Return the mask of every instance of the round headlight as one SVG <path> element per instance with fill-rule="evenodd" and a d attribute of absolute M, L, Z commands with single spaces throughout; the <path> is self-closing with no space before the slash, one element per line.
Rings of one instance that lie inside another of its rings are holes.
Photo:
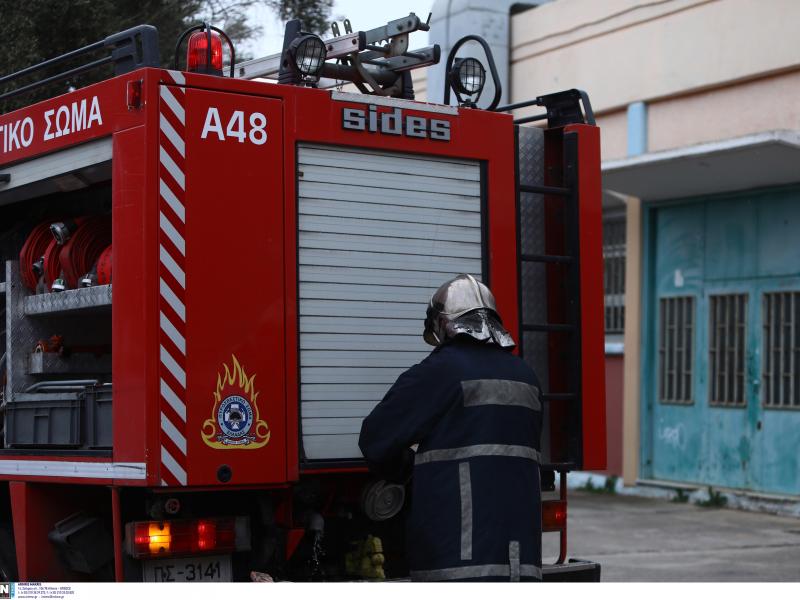
<path fill-rule="evenodd" d="M 294 39 L 289 48 L 290 56 L 298 72 L 305 76 L 314 77 L 319 76 L 326 59 L 326 48 L 324 43 L 319 37 L 312 35 L 304 35 Z"/>
<path fill-rule="evenodd" d="M 486 77 L 486 72 L 481 62 L 474 58 L 466 58 L 458 59 L 454 62 L 451 74 L 453 84 L 457 91 L 461 93 L 470 95 L 478 93 L 483 89 Z"/>

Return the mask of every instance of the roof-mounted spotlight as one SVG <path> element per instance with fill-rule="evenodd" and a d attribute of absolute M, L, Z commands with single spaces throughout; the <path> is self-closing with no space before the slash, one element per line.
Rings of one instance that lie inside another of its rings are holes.
<path fill-rule="evenodd" d="M 461 58 L 455 59 L 453 66 L 449 74 L 450 82 L 458 97 L 460 103 L 467 105 L 475 106 L 483 90 L 486 79 L 486 71 L 479 59 L 471 58 Z M 464 99 L 460 97 L 463 95 L 470 96 L 475 95 L 474 99 Z"/>
<path fill-rule="evenodd" d="M 461 58 L 454 57 L 463 44 L 470 41 L 474 41 L 481 45 L 485 53 L 495 89 L 495 95 L 486 110 L 494 110 L 499 102 L 501 94 L 501 84 L 490 48 L 482 37 L 475 35 L 469 35 L 462 38 L 455 43 L 448 56 L 446 64 L 447 79 L 445 83 L 444 98 L 445 105 L 450 103 L 450 91 L 454 91 L 460 107 L 476 108 L 486 82 L 487 71 L 482 62 L 473 57 Z"/>
<path fill-rule="evenodd" d="M 288 59 L 292 67 L 302 78 L 305 82 L 313 84 L 319 80 L 326 60 L 327 54 L 325 43 L 317 36 L 312 34 L 304 34 L 294 38 L 288 48 Z"/>

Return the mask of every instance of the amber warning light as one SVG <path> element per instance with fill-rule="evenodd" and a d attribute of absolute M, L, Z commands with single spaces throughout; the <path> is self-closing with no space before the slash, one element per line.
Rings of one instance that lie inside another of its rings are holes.
<path fill-rule="evenodd" d="M 135 558 L 147 558 L 186 555 L 214 552 L 229 552 L 250 550 L 250 531 L 249 520 L 246 516 L 189 520 L 135 522 L 126 524 L 126 549 L 129 555 Z"/>

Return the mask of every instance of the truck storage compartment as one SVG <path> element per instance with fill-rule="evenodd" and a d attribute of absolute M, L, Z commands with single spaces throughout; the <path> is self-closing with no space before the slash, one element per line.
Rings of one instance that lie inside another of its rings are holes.
<path fill-rule="evenodd" d="M 22 197 L 2 209 L 11 224 L 0 239 L 0 256 L 3 260 L 3 294 L 0 298 L 5 308 L 5 372 L 3 396 L 6 426 L 2 442 L 6 448 L 29 448 L 98 450 L 112 447 L 111 389 L 100 384 L 111 382 L 112 321 L 110 269 L 102 274 L 105 280 L 97 281 L 98 256 L 110 245 L 111 228 L 110 207 L 111 186 L 105 181 L 91 186 L 55 194 Z M 33 181 L 29 191 L 49 190 L 44 181 Z"/>
<path fill-rule="evenodd" d="M 422 339 L 425 309 L 432 293 L 444 282 L 460 273 L 469 273 L 481 280 L 483 271 L 482 187 L 480 162 L 319 145 L 300 145 L 298 170 L 300 391 L 302 426 L 302 447 L 307 460 L 361 459 L 357 441 L 362 421 L 403 371 L 424 359 L 432 349 Z"/>

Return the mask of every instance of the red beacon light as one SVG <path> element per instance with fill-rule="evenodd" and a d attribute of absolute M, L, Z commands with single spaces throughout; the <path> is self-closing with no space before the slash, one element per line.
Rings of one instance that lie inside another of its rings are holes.
<path fill-rule="evenodd" d="M 221 76 L 223 63 L 222 50 L 222 42 L 220 37 L 217 33 L 206 30 L 193 33 L 189 39 L 187 54 L 187 70 L 190 72 L 206 73 Z M 209 49 L 209 40 L 210 42 L 210 52 Z"/>
<path fill-rule="evenodd" d="M 230 57 L 230 74 L 232 78 L 235 61 L 235 53 L 232 43 L 227 35 L 222 30 L 204 23 L 186 30 L 181 36 L 175 50 L 175 68 L 179 69 L 179 50 L 184 40 L 190 34 L 187 47 L 186 68 L 188 72 L 200 73 L 223 76 L 223 39 L 228 45 Z"/>

